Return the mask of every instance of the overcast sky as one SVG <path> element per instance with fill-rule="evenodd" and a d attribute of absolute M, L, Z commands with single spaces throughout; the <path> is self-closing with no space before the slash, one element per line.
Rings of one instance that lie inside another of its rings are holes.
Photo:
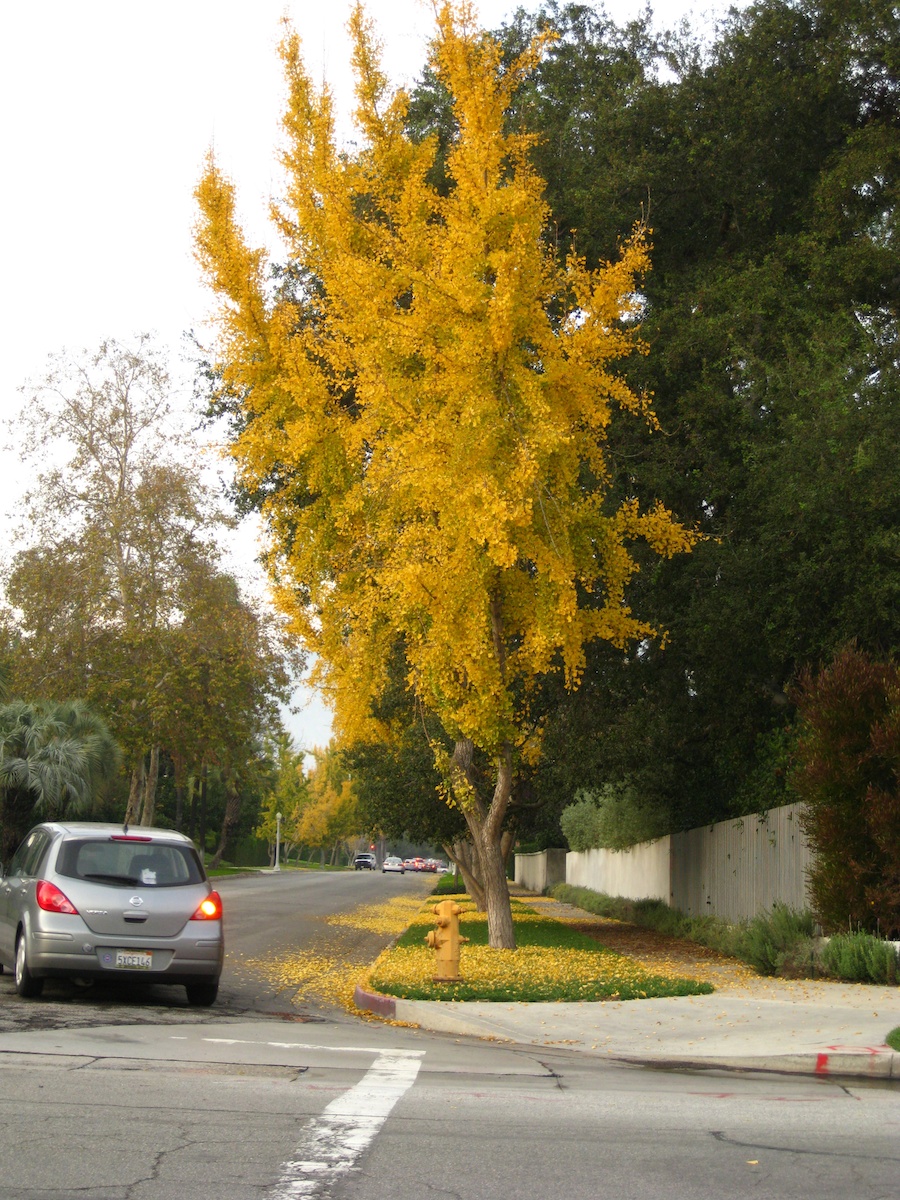
<path fill-rule="evenodd" d="M 18 386 L 41 373 L 49 353 L 97 346 L 102 339 L 151 332 L 177 352 L 184 331 L 200 327 L 210 304 L 192 256 L 193 191 L 209 146 L 238 186 L 241 214 L 253 239 L 266 239 L 265 207 L 278 182 L 274 151 L 279 136 L 282 84 L 276 50 L 284 14 L 299 32 L 314 78 L 327 78 L 345 111 L 351 103 L 346 26 L 350 0 L 93 0 L 33 0 L 5 7 L 0 55 L 0 158 L 6 183 L 0 193 L 0 227 L 4 232 L 0 374 L 0 415 L 11 415 L 21 404 Z M 424 44 L 432 27 L 431 4 L 420 0 L 371 0 L 367 6 L 385 42 L 385 64 L 394 82 L 413 82 L 424 60 Z M 291 725 L 297 741 L 306 746 L 328 742 L 328 712 L 313 697 Z M 14 453 L 0 458 L 0 512 L 8 511 L 25 486 Z M 483 0 L 477 7 L 485 27 L 497 27 L 517 6 L 504 0 Z M 654 6 L 659 24 L 672 24 L 692 6 L 679 0 L 662 0 Z M 615 0 L 607 9 L 619 21 L 639 13 L 644 4 Z M 724 12 L 724 0 L 697 0 L 697 13 Z M 255 554 L 251 537 L 241 550 L 249 562 Z"/>

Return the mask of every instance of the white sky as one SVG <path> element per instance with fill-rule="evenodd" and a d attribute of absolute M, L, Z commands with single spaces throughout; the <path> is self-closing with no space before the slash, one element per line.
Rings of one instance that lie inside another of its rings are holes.
<path fill-rule="evenodd" d="M 18 386 L 41 374 L 49 353 L 95 347 L 107 336 L 125 340 L 139 332 L 152 332 L 176 353 L 184 330 L 200 326 L 209 303 L 192 256 L 193 192 L 207 149 L 213 144 L 220 164 L 236 181 L 244 224 L 255 241 L 266 239 L 266 200 L 278 188 L 274 149 L 279 137 L 282 84 L 276 52 L 282 15 L 288 15 L 303 40 L 307 61 L 316 77 L 327 77 L 346 111 L 351 101 L 346 25 L 350 0 L 153 0 L 32 0 L 5 6 L 0 54 L 0 158 L 6 183 L 0 191 L 0 228 L 4 233 L 0 325 L 0 418 L 13 414 L 21 403 Z M 385 64 L 394 82 L 412 83 L 421 68 L 432 8 L 422 0 L 368 0 L 385 46 Z M 303 711 L 289 722 L 296 740 L 303 747 L 326 744 L 330 730 L 328 712 L 315 696 L 302 695 Z M 0 513 L 8 512 L 25 487 L 15 454 L 0 451 Z M 512 0 L 483 0 L 478 6 L 484 26 L 497 27 L 517 6 Z M 660 24 L 673 24 L 692 7 L 686 0 L 661 0 L 654 6 Z M 621 22 L 644 8 L 637 0 L 612 0 L 607 10 Z M 725 0 L 697 0 L 697 12 L 725 12 Z M 239 552 L 251 563 L 254 539 L 246 537 Z"/>

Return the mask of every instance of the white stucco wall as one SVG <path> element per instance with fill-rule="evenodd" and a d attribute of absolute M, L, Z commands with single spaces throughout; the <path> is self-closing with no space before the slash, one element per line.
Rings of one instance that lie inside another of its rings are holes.
<path fill-rule="evenodd" d="M 566 850 L 557 849 L 525 855 L 515 854 L 515 882 L 533 892 L 540 894 L 557 883 L 566 882 Z"/>
<path fill-rule="evenodd" d="M 566 856 L 566 882 L 610 895 L 633 899 L 655 898 L 670 903 L 670 836 L 643 843 L 622 851 L 599 849 L 582 852 L 569 852 Z"/>

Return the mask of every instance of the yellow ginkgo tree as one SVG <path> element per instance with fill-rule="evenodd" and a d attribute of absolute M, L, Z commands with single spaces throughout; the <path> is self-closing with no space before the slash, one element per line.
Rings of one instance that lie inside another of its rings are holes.
<path fill-rule="evenodd" d="M 406 132 L 407 95 L 388 88 L 373 31 L 360 6 L 351 15 L 360 143 L 343 150 L 337 143 L 331 93 L 313 88 L 292 31 L 280 48 L 288 82 L 284 195 L 272 212 L 290 261 L 273 273 L 263 252 L 249 246 L 236 225 L 234 187 L 211 158 L 198 188 L 197 254 L 220 301 L 217 367 L 224 391 L 240 404 L 232 447 L 243 484 L 259 497 L 271 539 L 269 561 L 278 600 L 317 659 L 319 676 L 334 696 L 339 734 L 362 733 L 399 643 L 412 689 L 440 720 L 456 749 L 437 753 L 448 801 L 463 810 L 480 865 L 492 947 L 515 946 L 500 837 L 518 762 L 540 754 L 540 729 L 530 709 L 537 682 L 556 671 L 575 689 L 584 669 L 586 644 L 600 637 L 620 647 L 656 633 L 630 610 L 624 593 L 637 566 L 628 544 L 639 538 L 664 557 L 689 549 L 695 538 L 661 505 L 642 511 L 635 500 L 611 506 L 604 446 L 613 409 L 625 409 L 652 429 L 653 413 L 613 369 L 618 359 L 638 349 L 639 278 L 649 265 L 644 229 L 638 225 L 616 261 L 593 269 L 573 252 L 561 264 L 544 236 L 549 220 L 541 179 L 529 163 L 530 138 L 508 131 L 506 116 L 515 88 L 544 52 L 540 38 L 513 63 L 503 63 L 498 44 L 478 28 L 468 3 L 446 3 L 437 10 L 432 64 L 452 97 L 456 132 L 440 172 L 437 139 L 415 140 Z M 495 764 L 487 787 L 475 759 Z"/>

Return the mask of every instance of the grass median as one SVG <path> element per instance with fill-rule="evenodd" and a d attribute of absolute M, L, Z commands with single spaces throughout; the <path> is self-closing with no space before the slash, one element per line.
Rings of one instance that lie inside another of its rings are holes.
<path fill-rule="evenodd" d="M 489 949 L 486 914 L 477 912 L 467 895 L 453 897 L 462 908 L 460 931 L 470 941 L 461 947 L 461 981 L 450 983 L 433 982 L 435 955 L 425 944 L 425 935 L 434 926 L 433 899 L 426 904 L 392 946 L 381 954 L 367 974 L 366 985 L 377 992 L 405 999 L 513 1002 L 635 1000 L 644 998 L 708 994 L 714 990 L 711 984 L 653 971 L 639 961 L 605 949 L 598 941 L 514 899 L 512 904 L 517 950 Z"/>

